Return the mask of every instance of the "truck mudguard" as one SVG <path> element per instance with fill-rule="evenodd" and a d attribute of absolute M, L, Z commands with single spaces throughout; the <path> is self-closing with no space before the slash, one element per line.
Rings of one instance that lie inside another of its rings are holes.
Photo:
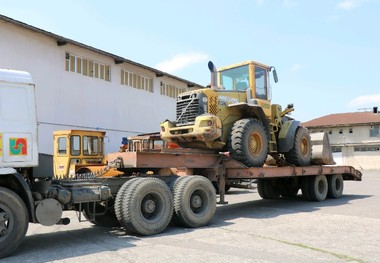
<path fill-rule="evenodd" d="M 32 194 L 31 190 L 29 186 L 22 175 L 18 173 L 13 173 L 15 174 L 1 175 L 0 182 L 0 186 L 3 186 L 17 193 L 21 198 L 24 202 L 27 208 L 29 216 L 29 221 L 34 223 L 38 222 L 36 220 L 34 207 Z M 14 187 L 9 187 L 12 185 Z M 5 179 L 4 181 L 1 179 Z"/>
<path fill-rule="evenodd" d="M 294 145 L 294 139 L 297 128 L 299 126 L 300 122 L 301 121 L 291 120 L 287 120 L 282 124 L 280 132 L 278 138 L 278 152 L 283 153 L 289 152 L 292 149 Z"/>

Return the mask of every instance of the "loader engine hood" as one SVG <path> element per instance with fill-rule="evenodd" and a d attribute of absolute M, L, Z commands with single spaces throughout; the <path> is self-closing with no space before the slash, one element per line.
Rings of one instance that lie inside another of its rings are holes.
<path fill-rule="evenodd" d="M 200 115 L 207 113 L 210 113 L 216 115 L 217 111 L 218 100 L 216 92 L 210 89 L 202 89 L 198 90 L 192 91 L 181 94 L 177 97 L 176 108 L 176 125 L 178 126 L 191 125 L 195 123 L 195 118 Z"/>

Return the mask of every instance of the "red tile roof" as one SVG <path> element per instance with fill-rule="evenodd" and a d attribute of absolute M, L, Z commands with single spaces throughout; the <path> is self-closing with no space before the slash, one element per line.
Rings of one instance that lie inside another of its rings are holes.
<path fill-rule="evenodd" d="M 358 125 L 372 124 L 376 124 L 374 123 L 380 124 L 380 113 L 366 112 L 355 112 L 351 113 L 345 113 L 331 114 L 302 123 L 302 126 L 309 127 L 334 126 Z"/>

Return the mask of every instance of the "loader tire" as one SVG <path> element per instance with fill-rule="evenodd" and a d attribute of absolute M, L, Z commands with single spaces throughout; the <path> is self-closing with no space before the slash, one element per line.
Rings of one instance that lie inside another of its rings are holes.
<path fill-rule="evenodd" d="M 20 245 L 24 238 L 27 232 L 29 219 L 27 209 L 22 199 L 14 192 L 4 187 L 0 187 L 0 258 L 6 257 L 14 251 Z"/>
<path fill-rule="evenodd" d="M 268 144 L 268 134 L 263 124 L 257 119 L 248 118 L 246 119 L 242 119 L 235 122 L 232 128 L 229 140 L 228 141 L 228 150 L 232 158 L 241 162 L 249 167 L 262 167 L 267 158 L 269 142 Z"/>
<path fill-rule="evenodd" d="M 216 192 L 210 180 L 202 176 L 189 176 L 189 179 L 185 179 L 178 181 L 173 190 L 174 202 L 174 212 L 177 219 L 183 226 L 193 228 L 203 226 L 208 224 L 214 215 L 216 210 Z"/>
<path fill-rule="evenodd" d="M 284 154 L 287 162 L 293 164 L 297 166 L 309 166 L 311 162 L 312 152 L 312 145 L 310 135 L 307 129 L 301 126 L 299 126 L 296 131 L 293 147 L 290 151 Z"/>
<path fill-rule="evenodd" d="M 173 198 L 169 188 L 163 181 L 157 178 L 144 178 L 141 180 L 137 180 L 127 187 L 123 194 L 121 208 L 123 211 L 118 213 L 121 217 L 120 224 L 126 229 L 138 234 L 147 236 L 161 233 L 169 225 L 173 211 Z"/>

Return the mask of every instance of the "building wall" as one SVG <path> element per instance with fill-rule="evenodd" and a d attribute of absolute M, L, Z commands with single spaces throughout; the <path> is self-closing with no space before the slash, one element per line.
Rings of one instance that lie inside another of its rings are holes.
<path fill-rule="evenodd" d="M 375 126 L 371 125 L 362 125 L 360 126 L 332 127 L 314 128 L 308 128 L 312 132 L 318 132 L 323 131 L 328 133 L 331 146 L 334 151 L 333 156 L 337 165 L 349 165 L 361 170 L 380 170 L 380 136 L 369 136 L 377 133 L 371 133 L 370 131 Z"/>
<path fill-rule="evenodd" d="M 159 123 L 166 119 L 175 119 L 175 98 L 160 94 L 160 82 L 164 81 L 182 89 L 187 89 L 187 84 L 178 80 L 167 77 L 157 78 L 154 72 L 125 63 L 116 64 L 112 58 L 102 54 L 70 44 L 59 46 L 53 38 L 7 23 L 0 21 L 0 68 L 5 68 L 28 71 L 32 74 L 36 87 L 36 96 L 39 127 L 39 152 L 45 154 L 53 154 L 53 144 L 52 135 L 54 130 L 67 129 L 97 129 L 106 131 L 108 136 L 105 141 L 106 152 L 118 151 L 122 137 L 143 133 L 159 131 Z M 66 53 L 73 54 L 79 57 L 86 58 L 99 63 L 110 66 L 111 82 L 66 70 Z M 153 78 L 153 92 L 138 89 L 121 84 L 121 70 L 128 70 L 145 76 Z"/>

